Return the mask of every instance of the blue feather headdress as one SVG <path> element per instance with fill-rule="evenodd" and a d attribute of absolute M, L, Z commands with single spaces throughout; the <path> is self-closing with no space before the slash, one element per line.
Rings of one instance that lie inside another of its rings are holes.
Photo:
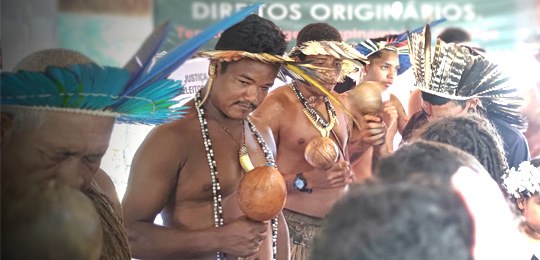
<path fill-rule="evenodd" d="M 362 54 L 369 58 L 369 56 L 381 50 L 389 50 L 398 53 L 398 57 L 400 66 L 397 73 L 400 75 L 411 67 L 411 64 L 409 56 L 408 43 L 407 32 L 402 33 L 394 35 L 388 35 L 383 37 L 368 39 L 361 43 L 357 44 L 355 48 Z M 442 19 L 434 21 L 429 25 L 432 27 L 437 25 L 445 21 L 445 19 Z M 410 33 L 414 33 L 421 32 L 425 27 L 420 27 L 409 32 Z"/>
<path fill-rule="evenodd" d="M 192 56 L 199 48 L 217 34 L 242 20 L 251 13 L 257 10 L 261 4 L 253 4 L 213 25 L 190 40 L 176 47 L 159 59 L 155 57 L 162 45 L 170 27 L 167 22 L 158 26 L 124 68 L 104 67 L 94 64 L 78 64 L 65 67 L 48 67 L 42 72 L 20 71 L 16 73 L 2 72 L 1 77 L 1 104 L 12 106 L 73 112 L 115 117 L 121 122 L 126 123 L 149 124 L 157 124 L 180 118 L 185 108 L 176 106 L 177 102 L 172 100 L 182 92 L 181 83 L 166 79 L 170 73 Z"/>

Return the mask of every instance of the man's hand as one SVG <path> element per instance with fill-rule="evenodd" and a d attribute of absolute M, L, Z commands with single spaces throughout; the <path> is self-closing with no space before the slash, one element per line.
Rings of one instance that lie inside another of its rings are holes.
<path fill-rule="evenodd" d="M 387 126 L 388 128 L 392 128 L 396 123 L 398 118 L 398 110 L 395 105 L 395 104 L 389 101 L 390 102 L 385 102 L 383 108 L 383 120 Z"/>
<path fill-rule="evenodd" d="M 334 164 L 331 168 L 327 169 L 315 169 L 308 172 L 304 172 L 304 176 L 306 179 L 308 184 L 308 188 L 315 189 L 322 189 L 339 188 L 343 187 L 351 182 L 352 171 L 351 173 L 349 162 L 344 160 L 341 157 L 340 160 Z"/>
<path fill-rule="evenodd" d="M 220 232 L 226 235 L 226 239 L 222 239 L 223 245 L 221 251 L 228 254 L 241 257 L 247 257 L 257 253 L 262 241 L 266 238 L 267 234 L 268 224 L 264 222 L 255 221 L 243 216 L 234 220 L 230 223 L 220 227 Z"/>
<path fill-rule="evenodd" d="M 375 146 L 383 145 L 385 142 L 385 137 L 387 129 L 385 124 L 380 117 L 372 115 L 364 115 L 362 119 L 360 124 L 361 138 L 362 142 Z"/>

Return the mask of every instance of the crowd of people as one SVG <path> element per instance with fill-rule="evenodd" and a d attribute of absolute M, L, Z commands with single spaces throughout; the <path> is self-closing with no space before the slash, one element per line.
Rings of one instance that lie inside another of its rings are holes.
<path fill-rule="evenodd" d="M 447 35 L 461 32 L 455 27 L 439 37 L 433 49 L 429 25 L 409 33 L 382 36 L 357 44 L 344 42 L 339 30 L 327 23 L 307 24 L 298 34 L 294 47 L 288 52 L 284 33 L 273 21 L 248 13 L 221 33 L 214 50 L 199 54 L 210 59 L 208 83 L 184 107 L 174 106 L 182 85 L 167 78 L 166 67 L 145 65 L 161 60 L 183 62 L 182 57 L 147 57 L 138 69 L 101 66 L 79 52 L 61 49 L 43 50 L 24 58 L 12 72 L 2 72 L 1 113 L 1 149 L 2 255 L 8 259 L 333 259 L 513 259 L 534 260 L 540 258 L 540 158 L 532 157 L 525 134 L 528 121 L 535 125 L 539 120 L 521 108 L 527 106 L 518 90 L 480 48 L 470 44 L 470 38 L 453 39 Z M 239 203 L 239 184 L 250 170 L 268 166 L 279 171 L 287 193 L 282 212 L 264 222 L 247 217 Z M 99 166 L 107 149 L 115 122 L 156 125 L 140 146 L 133 159 L 127 189 L 121 203 L 110 177 Z M 417 87 L 406 105 L 387 91 L 399 74 L 412 69 Z M 375 110 L 361 110 L 358 103 L 371 101 L 357 96 L 374 87 Z M 284 86 L 273 87 L 275 78 L 290 75 Z M 393 145 L 394 136 L 399 133 L 404 138 L 399 148 Z M 315 147 L 314 143 L 322 139 L 330 146 Z M 313 160 L 329 160 L 329 164 L 313 164 Z M 357 72 L 362 76 L 352 81 L 349 74 Z M 540 104 L 534 95 L 529 104 Z M 154 223 L 159 214 L 164 223 Z"/>

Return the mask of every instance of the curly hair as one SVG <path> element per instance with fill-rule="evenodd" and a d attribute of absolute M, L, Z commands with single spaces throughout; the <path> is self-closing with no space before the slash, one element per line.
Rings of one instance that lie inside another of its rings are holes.
<path fill-rule="evenodd" d="M 311 41 L 343 41 L 340 32 L 334 27 L 327 23 L 311 23 L 302 28 L 299 32 L 297 38 L 296 43 L 296 47 L 306 42 Z"/>
<path fill-rule="evenodd" d="M 438 39 L 439 38 L 445 42 L 450 43 L 455 43 L 470 42 L 472 39 L 470 33 L 465 30 L 461 28 L 453 27 L 449 27 L 451 28 L 447 28 L 438 35 Z"/>
<path fill-rule="evenodd" d="M 462 166 L 466 166 L 474 170 L 479 171 L 484 170 L 482 165 L 471 155 L 453 146 L 438 142 L 422 140 L 415 140 L 412 142 L 403 144 L 392 154 L 378 160 L 374 168 L 373 175 L 382 180 L 387 181 L 394 181 L 398 182 L 410 178 L 410 175 L 418 172 L 427 174 L 429 178 L 437 178 L 449 183 L 452 175 Z"/>
<path fill-rule="evenodd" d="M 224 31 L 215 46 L 215 50 L 237 50 L 255 53 L 266 53 L 276 55 L 283 55 L 287 46 L 285 36 L 280 28 L 270 20 L 262 18 L 254 14 L 252 14 L 245 18 L 244 20 Z"/>
<path fill-rule="evenodd" d="M 460 149 L 473 155 L 481 163 L 491 176 L 497 183 L 501 184 L 501 176 L 507 172 L 508 168 L 508 164 L 504 152 L 503 143 L 501 138 L 492 124 L 484 118 L 475 114 L 468 114 L 468 115 L 457 117 L 445 117 L 425 125 L 418 133 L 418 137 L 425 140 L 435 141 L 448 144 Z"/>

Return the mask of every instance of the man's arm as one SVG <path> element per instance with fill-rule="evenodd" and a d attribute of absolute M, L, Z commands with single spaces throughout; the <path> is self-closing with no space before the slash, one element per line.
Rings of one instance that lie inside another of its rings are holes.
<path fill-rule="evenodd" d="M 101 190 L 104 195 L 109 199 L 112 204 L 114 210 L 121 220 L 123 216 L 122 208 L 113 182 L 109 176 L 100 168 L 94 176 L 93 179 Z"/>
<path fill-rule="evenodd" d="M 348 143 L 348 151 L 350 155 L 349 161 L 353 166 L 361 156 L 373 146 L 374 147 L 373 162 L 375 162 L 381 156 L 388 154 L 388 149 L 385 148 L 386 126 L 380 117 L 372 115 L 365 115 L 355 120 L 360 124 L 354 124 Z"/>
<path fill-rule="evenodd" d="M 409 120 L 409 117 L 405 111 L 404 107 L 400 101 L 395 95 L 391 95 L 390 100 L 395 106 L 397 111 L 398 116 L 397 119 L 397 128 L 400 134 L 402 133 Z"/>

